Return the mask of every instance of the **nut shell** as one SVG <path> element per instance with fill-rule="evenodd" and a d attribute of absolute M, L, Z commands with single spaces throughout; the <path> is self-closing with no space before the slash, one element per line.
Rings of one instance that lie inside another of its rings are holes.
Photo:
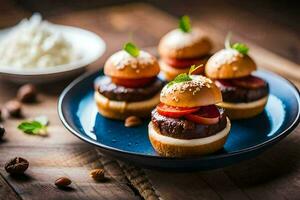
<path fill-rule="evenodd" d="M 13 174 L 22 174 L 27 170 L 29 166 L 29 162 L 25 159 L 21 157 L 16 157 L 12 159 L 5 164 L 5 169 L 8 173 Z"/>
<path fill-rule="evenodd" d="M 72 182 L 69 178 L 65 177 L 61 177 L 59 178 L 55 181 L 55 185 L 58 187 L 64 188 L 65 187 L 69 186 Z"/>
<path fill-rule="evenodd" d="M 37 90 L 35 86 L 31 84 L 26 84 L 19 88 L 19 89 L 17 93 L 17 99 L 21 102 L 27 103 L 31 103 L 36 101 L 37 94 Z"/>
<path fill-rule="evenodd" d="M 96 181 L 105 181 L 106 177 L 105 179 L 105 174 L 103 169 L 93 169 L 92 171 L 91 169 L 90 176 Z"/>
<path fill-rule="evenodd" d="M 11 100 L 9 101 L 5 104 L 5 108 L 10 117 L 15 117 L 17 118 L 22 116 L 22 105 L 19 101 L 15 100 Z"/>

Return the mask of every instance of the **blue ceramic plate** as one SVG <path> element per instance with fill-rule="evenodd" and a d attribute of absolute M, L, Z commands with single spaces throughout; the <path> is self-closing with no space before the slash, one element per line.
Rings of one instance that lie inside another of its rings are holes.
<path fill-rule="evenodd" d="M 93 84 L 97 77 L 101 75 L 100 73 L 87 74 L 80 77 L 70 84 L 63 92 L 60 97 L 58 106 L 59 116 L 63 123 L 69 131 L 81 139 L 98 147 L 105 153 L 123 160 L 147 167 L 165 169 L 174 169 L 178 170 L 195 169 L 210 169 L 222 167 L 254 156 L 265 150 L 286 136 L 296 127 L 299 122 L 300 104 L 299 92 L 294 85 L 285 79 L 275 74 L 265 71 L 257 71 L 255 74 L 268 82 L 270 86 L 270 96 L 264 112 L 255 118 L 237 121 L 232 121 L 232 129 L 223 150 L 207 156 L 187 158 L 167 158 L 159 156 L 154 150 L 149 142 L 147 128 L 149 120 L 144 122 L 143 125 L 135 128 L 124 128 L 124 122 L 107 119 L 98 114 L 93 98 L 94 88 Z"/>

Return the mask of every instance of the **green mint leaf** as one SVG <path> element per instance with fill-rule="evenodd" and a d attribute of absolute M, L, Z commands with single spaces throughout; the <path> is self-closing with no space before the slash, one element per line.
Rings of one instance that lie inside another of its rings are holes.
<path fill-rule="evenodd" d="M 27 134 L 38 135 L 46 135 L 47 133 L 47 126 L 44 125 L 37 121 L 25 121 L 21 123 L 18 127 L 18 129 L 22 131 Z"/>
<path fill-rule="evenodd" d="M 248 53 L 249 49 L 245 44 L 241 43 L 236 43 L 232 45 L 232 48 L 236 50 L 242 54 L 246 55 Z"/>
<path fill-rule="evenodd" d="M 139 48 L 137 47 L 132 43 L 129 42 L 125 44 L 123 48 L 127 53 L 134 57 L 138 57 L 140 52 Z"/>
<path fill-rule="evenodd" d="M 191 31 L 191 25 L 189 16 L 185 15 L 181 17 L 179 21 L 179 29 L 183 32 L 187 33 Z"/>
<path fill-rule="evenodd" d="M 191 81 L 192 79 L 187 73 L 183 73 L 181 74 L 180 74 L 172 81 L 168 83 L 167 87 L 169 87 L 174 84 L 177 83 L 185 82 L 187 81 Z"/>
<path fill-rule="evenodd" d="M 246 55 L 248 53 L 249 49 L 245 44 L 241 43 L 236 43 L 232 45 L 231 44 L 231 34 L 232 36 L 231 32 L 229 32 L 226 37 L 225 42 L 225 48 L 228 49 L 234 49 L 240 53 Z"/>
<path fill-rule="evenodd" d="M 200 68 L 204 66 L 203 65 L 202 63 L 200 66 L 199 64 L 196 68 L 196 65 L 192 65 L 189 70 L 189 73 L 187 74 L 191 75 L 194 73 L 192 72 L 194 72 Z"/>

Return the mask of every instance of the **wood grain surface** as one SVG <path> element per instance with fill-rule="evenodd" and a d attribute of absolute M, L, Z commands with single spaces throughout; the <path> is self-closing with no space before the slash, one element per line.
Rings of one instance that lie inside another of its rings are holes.
<path fill-rule="evenodd" d="M 16 129 L 20 119 L 5 119 L 4 124 L 7 131 L 5 139 L 0 145 L 0 199 L 119 199 L 241 199 L 300 199 L 300 131 L 299 127 L 288 137 L 263 154 L 253 159 L 221 169 L 202 172 L 179 173 L 144 169 L 124 163 L 102 155 L 100 151 L 92 146 L 84 143 L 67 131 L 60 122 L 57 113 L 57 97 L 69 81 L 49 85 L 39 86 L 40 94 L 38 104 L 24 105 L 23 112 L 26 118 L 44 114 L 50 118 L 49 135 L 44 137 L 25 135 Z M 81 27 L 92 31 L 102 36 L 107 43 L 107 51 L 101 59 L 89 67 L 89 70 L 96 70 L 102 67 L 104 61 L 110 54 L 120 48 L 124 42 L 131 38 L 140 46 L 147 47 L 156 46 L 161 36 L 176 26 L 177 21 L 174 17 L 146 4 L 131 4 L 131 5 L 83 11 L 76 11 L 50 17 L 49 20 L 58 23 Z M 259 67 L 274 71 L 288 78 L 300 87 L 300 69 L 298 65 L 260 47 L 242 34 L 236 33 L 234 39 L 247 42 L 251 48 L 250 52 L 257 62 Z M 5 172 L 3 168 L 5 162 L 15 156 L 22 156 L 31 163 L 25 177 L 17 178 L 12 177 Z M 226 30 L 222 30 L 217 26 L 206 20 L 199 20 L 196 13 L 193 16 L 193 22 L 205 30 L 213 39 L 215 43 L 215 49 L 219 49 L 222 45 Z M 0 82 L 0 105 L 15 97 L 18 86 L 5 82 Z M 99 184 L 89 177 L 89 170 L 99 167 L 104 167 L 109 181 Z M 59 176 L 68 176 L 73 182 L 70 190 L 61 190 L 55 187 L 54 182 Z"/>

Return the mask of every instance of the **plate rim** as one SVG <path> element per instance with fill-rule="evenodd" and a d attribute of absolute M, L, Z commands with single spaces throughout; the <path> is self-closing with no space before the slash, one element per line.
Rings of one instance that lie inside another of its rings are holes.
<path fill-rule="evenodd" d="M 229 153 L 217 155 L 207 155 L 199 157 L 187 157 L 183 158 L 175 157 L 168 157 L 149 155 L 137 153 L 134 153 L 109 146 L 99 143 L 89 138 L 84 136 L 80 133 L 79 133 L 70 126 L 64 116 L 62 107 L 63 101 L 68 92 L 79 83 L 85 79 L 98 73 L 104 70 L 101 68 L 100 70 L 96 70 L 89 72 L 87 72 L 77 78 L 73 81 L 64 89 L 59 97 L 57 106 L 59 117 L 61 121 L 68 131 L 69 131 L 74 135 L 85 142 L 86 142 L 109 152 L 111 151 L 115 151 L 111 153 L 117 153 L 129 156 L 132 156 L 141 158 L 162 160 L 173 161 L 187 161 L 185 160 L 194 161 L 201 161 L 221 159 L 231 158 L 235 156 L 239 156 L 245 154 L 250 153 L 256 150 L 262 149 L 269 145 L 274 144 L 291 133 L 296 127 L 300 121 L 300 91 L 292 82 L 285 78 L 275 73 L 268 70 L 261 70 L 263 69 L 256 70 L 264 73 L 268 73 L 286 82 L 294 89 L 293 93 L 295 94 L 298 105 L 298 109 L 297 114 L 292 123 L 284 130 L 276 136 L 259 144 L 236 151 Z"/>

